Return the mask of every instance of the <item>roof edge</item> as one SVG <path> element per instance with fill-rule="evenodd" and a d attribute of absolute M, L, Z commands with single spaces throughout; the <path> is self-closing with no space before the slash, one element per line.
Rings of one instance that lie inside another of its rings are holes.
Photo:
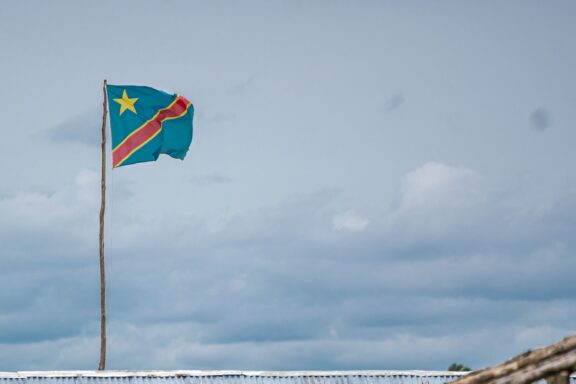
<path fill-rule="evenodd" d="M 120 377 L 183 377 L 194 376 L 198 377 L 215 376 L 246 376 L 275 377 L 287 377 L 310 376 L 312 377 L 341 376 L 412 376 L 425 377 L 460 376 L 468 374 L 470 372 L 438 371 L 408 370 L 361 370 L 339 371 L 252 371 L 230 370 L 209 371 L 195 370 L 153 371 L 139 371 L 121 370 L 99 371 L 80 370 L 76 371 L 30 371 L 0 372 L 0 379 L 14 378 L 15 379 L 38 378 L 42 377 L 51 378 L 86 377 L 109 377 L 113 378 Z"/>

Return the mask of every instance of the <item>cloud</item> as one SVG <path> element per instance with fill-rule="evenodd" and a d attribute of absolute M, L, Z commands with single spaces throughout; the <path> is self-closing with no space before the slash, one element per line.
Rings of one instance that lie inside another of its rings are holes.
<path fill-rule="evenodd" d="M 101 109 L 94 108 L 70 119 L 42 133 L 44 136 L 53 141 L 60 142 L 72 142 L 81 143 L 85 145 L 92 146 L 100 145 L 101 141 L 101 135 L 102 113 Z"/>
<path fill-rule="evenodd" d="M 552 115 L 546 108 L 540 107 L 532 111 L 530 115 L 529 120 L 531 126 L 533 130 L 540 131 L 545 131 L 551 126 L 552 122 Z"/>
<path fill-rule="evenodd" d="M 392 96 L 386 101 L 385 108 L 387 112 L 391 112 L 399 108 L 405 101 L 405 100 L 404 96 L 402 92 L 398 92 Z"/>
<path fill-rule="evenodd" d="M 200 129 L 204 126 L 213 125 L 223 124 L 232 122 L 236 121 L 238 117 L 237 113 L 233 112 L 206 112 L 205 110 L 199 109 L 195 111 L 195 116 L 194 129 Z"/>
<path fill-rule="evenodd" d="M 428 207 L 442 205 L 443 207 L 452 206 L 457 206 L 457 207 L 477 204 L 486 198 L 480 187 L 481 178 L 479 174 L 471 170 L 461 167 L 454 167 L 435 162 L 430 162 L 408 173 L 402 178 L 399 191 L 398 209 L 402 210 L 419 209 L 424 209 Z"/>
<path fill-rule="evenodd" d="M 253 84 L 257 77 L 256 73 L 248 78 L 246 80 L 235 85 L 230 88 L 230 93 L 235 94 L 242 94 L 246 92 Z"/>
<path fill-rule="evenodd" d="M 206 120 L 208 123 L 212 123 L 216 124 L 221 123 L 232 122 L 236 120 L 237 118 L 237 114 L 235 113 L 216 113 L 207 117 Z"/>
<path fill-rule="evenodd" d="M 5 240 L 5 251 L 8 244 L 14 245 L 15 249 L 20 249 L 24 250 L 35 245 L 39 240 L 43 241 L 48 251 L 52 251 L 54 246 L 72 241 L 82 241 L 90 224 L 90 216 L 97 207 L 99 201 L 98 188 L 99 182 L 97 174 L 91 170 L 81 170 L 76 176 L 73 182 L 54 192 L 30 191 L 11 195 L 0 200 L 0 237 Z M 64 234 L 60 229 L 65 227 L 68 232 Z M 23 241 L 28 238 L 36 241 Z"/>
<path fill-rule="evenodd" d="M 97 229 L 98 180 L 95 172 L 82 169 L 71 183 L 52 193 L 32 191 L 11 195 L 0 199 L 0 242 L 2 246 L 1 255 L 4 267 L 0 277 L 0 304 L 5 310 L 0 319 L 0 343 L 12 345 L 38 343 L 75 336 L 83 332 L 88 323 L 86 319 L 97 315 L 97 310 L 89 298 L 94 296 L 98 290 L 92 284 L 92 277 L 96 270 L 91 257 L 97 253 L 96 237 Z"/>
<path fill-rule="evenodd" d="M 210 228 L 204 219 L 189 215 L 174 216 L 131 209 L 117 211 L 109 229 L 108 262 L 110 367 L 121 369 L 176 369 L 186 367 L 213 369 L 368 369 L 396 368 L 445 369 L 451 362 L 463 360 L 476 369 L 574 332 L 576 298 L 570 273 L 574 270 L 576 195 L 566 192 L 547 200 L 528 201 L 517 191 L 510 195 L 492 188 L 487 177 L 469 168 L 431 162 L 410 171 L 399 180 L 394 204 L 385 203 L 368 218 L 351 209 L 342 192 L 327 190 L 297 196 L 227 217 L 217 229 Z M 97 241 L 98 176 L 93 170 L 83 170 L 67 185 L 51 193 L 29 192 L 0 199 L 0 222 L 3 258 L 0 304 L 4 310 L 0 330 L 0 369 L 90 369 L 97 356 L 98 330 L 98 292 Z M 45 353 L 46 348 L 57 348 L 58 354 Z M 80 347 L 92 352 L 76 353 Z"/>
<path fill-rule="evenodd" d="M 194 175 L 190 177 L 190 181 L 194 184 L 200 186 L 205 186 L 217 184 L 226 184 L 231 182 L 232 180 L 230 177 L 214 172 L 211 173 L 202 175 Z"/>
<path fill-rule="evenodd" d="M 333 225 L 335 230 L 340 231 L 346 231 L 357 232 L 362 231 L 369 225 L 370 221 L 367 219 L 359 215 L 352 210 L 348 210 L 333 217 Z"/>

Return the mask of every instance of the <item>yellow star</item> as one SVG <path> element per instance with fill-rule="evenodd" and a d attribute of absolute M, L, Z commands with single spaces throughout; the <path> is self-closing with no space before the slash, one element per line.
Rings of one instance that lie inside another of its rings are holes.
<path fill-rule="evenodd" d="M 120 117 L 126 109 L 130 110 L 131 111 L 135 114 L 137 114 L 136 110 L 134 106 L 135 102 L 139 99 L 137 98 L 128 98 L 128 96 L 126 90 L 124 90 L 123 93 L 122 98 L 118 98 L 112 99 L 119 104 L 120 104 Z"/>

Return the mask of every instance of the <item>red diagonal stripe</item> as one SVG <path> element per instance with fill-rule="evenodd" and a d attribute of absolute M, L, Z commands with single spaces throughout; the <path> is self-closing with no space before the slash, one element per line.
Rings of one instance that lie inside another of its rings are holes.
<path fill-rule="evenodd" d="M 173 105 L 161 110 L 155 115 L 153 119 L 145 123 L 134 131 L 135 132 L 113 150 L 112 154 L 113 160 L 113 167 L 116 167 L 122 163 L 131 153 L 135 149 L 144 143 L 150 138 L 159 132 L 162 128 L 162 122 L 167 119 L 179 117 L 186 112 L 190 102 L 182 96 L 178 96 Z"/>

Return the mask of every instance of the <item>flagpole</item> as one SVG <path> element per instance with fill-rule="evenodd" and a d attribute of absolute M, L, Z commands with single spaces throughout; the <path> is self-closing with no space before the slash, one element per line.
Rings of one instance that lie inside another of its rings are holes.
<path fill-rule="evenodd" d="M 106 286 L 105 275 L 104 252 L 104 223 L 105 205 L 106 183 L 106 129 L 107 107 L 107 92 L 106 88 L 107 84 L 107 80 L 104 80 L 103 85 L 103 92 L 104 96 L 103 107 L 102 125 L 101 162 L 101 204 L 99 218 L 99 248 L 100 270 L 100 288 L 101 310 L 101 336 L 100 349 L 99 370 L 105 370 L 106 352 Z"/>

